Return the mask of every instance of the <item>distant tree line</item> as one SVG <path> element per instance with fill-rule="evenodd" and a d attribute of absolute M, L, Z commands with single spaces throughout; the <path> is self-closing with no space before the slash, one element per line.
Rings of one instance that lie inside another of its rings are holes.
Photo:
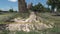
<path fill-rule="evenodd" d="M 14 9 L 10 9 L 7 11 L 0 10 L 0 12 L 18 12 L 13 10 Z"/>
<path fill-rule="evenodd" d="M 38 4 L 33 6 L 33 4 L 31 2 L 32 8 L 29 10 L 32 10 L 36 12 L 50 12 L 50 9 L 45 7 L 40 3 L 38 3 Z"/>
<path fill-rule="evenodd" d="M 8 12 L 16 12 L 18 11 L 14 11 L 13 8 L 8 10 L 10 11 Z"/>
<path fill-rule="evenodd" d="M 47 8 L 45 7 L 40 3 L 38 3 L 38 4 L 33 6 L 33 3 L 30 4 L 32 5 L 31 8 L 32 6 L 31 10 L 39 12 L 60 12 L 60 0 L 47 0 L 47 2 L 46 2 L 48 6 Z M 49 7 L 50 6 L 52 7 Z"/>

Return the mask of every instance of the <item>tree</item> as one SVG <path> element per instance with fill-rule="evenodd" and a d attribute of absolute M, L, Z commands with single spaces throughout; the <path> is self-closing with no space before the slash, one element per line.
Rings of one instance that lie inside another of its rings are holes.
<path fill-rule="evenodd" d="M 51 10 L 54 12 L 55 7 L 56 9 L 60 8 L 60 0 L 48 0 L 47 2 L 48 6 L 51 6 Z"/>
<path fill-rule="evenodd" d="M 44 8 L 44 6 L 40 3 L 38 3 L 38 4 L 32 7 L 33 12 L 34 11 L 43 12 Z"/>
<path fill-rule="evenodd" d="M 13 8 L 8 10 L 10 11 L 8 12 L 14 12 Z"/>

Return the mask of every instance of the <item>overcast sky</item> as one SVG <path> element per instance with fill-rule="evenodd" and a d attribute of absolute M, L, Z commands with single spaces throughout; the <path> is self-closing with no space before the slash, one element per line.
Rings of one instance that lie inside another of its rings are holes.
<path fill-rule="evenodd" d="M 19 0 L 0 0 L 0 9 L 5 10 L 9 10 L 7 9 L 13 8 L 14 10 L 18 10 L 18 2 L 17 1 Z M 46 2 L 48 0 L 26 0 L 27 5 L 28 4 L 32 2 L 33 4 L 34 5 L 38 3 L 39 2 L 45 6 L 46 7 L 47 7 Z"/>

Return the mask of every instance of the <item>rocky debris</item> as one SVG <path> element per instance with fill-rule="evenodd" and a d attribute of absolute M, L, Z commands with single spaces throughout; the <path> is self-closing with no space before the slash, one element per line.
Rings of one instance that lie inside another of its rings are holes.
<path fill-rule="evenodd" d="M 8 27 L 6 27 L 7 30 L 14 31 L 23 31 L 28 32 L 38 30 L 36 31 L 40 30 L 44 30 L 49 28 L 53 28 L 53 26 L 51 25 L 47 25 L 43 23 L 35 24 L 26 24 L 22 23 L 24 24 L 9 24 Z"/>
<path fill-rule="evenodd" d="M 31 12 L 29 18 L 28 18 L 24 21 L 29 22 L 30 22 L 30 23 L 34 21 L 36 22 L 37 21 L 36 18 L 37 18 L 34 12 Z"/>
<path fill-rule="evenodd" d="M 49 28 L 53 28 L 54 27 L 50 24 L 47 24 L 49 25 L 42 23 L 44 22 L 40 22 L 40 21 L 36 19 L 37 17 L 34 12 L 31 12 L 29 18 L 25 19 L 23 19 L 19 18 L 19 17 L 14 19 L 14 22 L 16 22 L 16 24 L 12 23 L 14 24 L 8 24 L 8 27 L 6 27 L 7 30 L 14 31 L 23 31 L 28 32 L 38 30 L 36 31 L 40 30 L 44 30 Z"/>
<path fill-rule="evenodd" d="M 0 31 L 3 30 L 5 30 L 7 26 L 6 24 L 0 24 Z"/>
<path fill-rule="evenodd" d="M 22 31 L 20 30 L 24 31 L 29 32 L 31 27 L 33 30 L 33 28 L 32 24 L 9 24 L 9 25 L 6 29 L 10 30 L 11 31 Z"/>
<path fill-rule="evenodd" d="M 20 23 L 22 22 L 23 24 L 25 21 L 25 19 L 22 19 L 18 17 L 19 18 L 15 18 L 13 21 L 15 22 Z"/>
<path fill-rule="evenodd" d="M 37 18 L 34 12 L 31 12 L 29 18 L 25 19 L 17 18 L 14 19 L 14 21 L 19 23 L 23 22 L 21 23 L 25 22 L 29 22 L 30 23 L 35 22 L 39 22 L 39 21 L 35 19 Z"/>

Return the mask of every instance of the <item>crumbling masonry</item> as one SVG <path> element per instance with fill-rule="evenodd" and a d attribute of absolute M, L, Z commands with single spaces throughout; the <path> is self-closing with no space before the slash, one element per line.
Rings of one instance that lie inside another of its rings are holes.
<path fill-rule="evenodd" d="M 23 13 L 27 11 L 27 6 L 25 0 L 18 0 L 18 9 L 20 13 Z"/>

